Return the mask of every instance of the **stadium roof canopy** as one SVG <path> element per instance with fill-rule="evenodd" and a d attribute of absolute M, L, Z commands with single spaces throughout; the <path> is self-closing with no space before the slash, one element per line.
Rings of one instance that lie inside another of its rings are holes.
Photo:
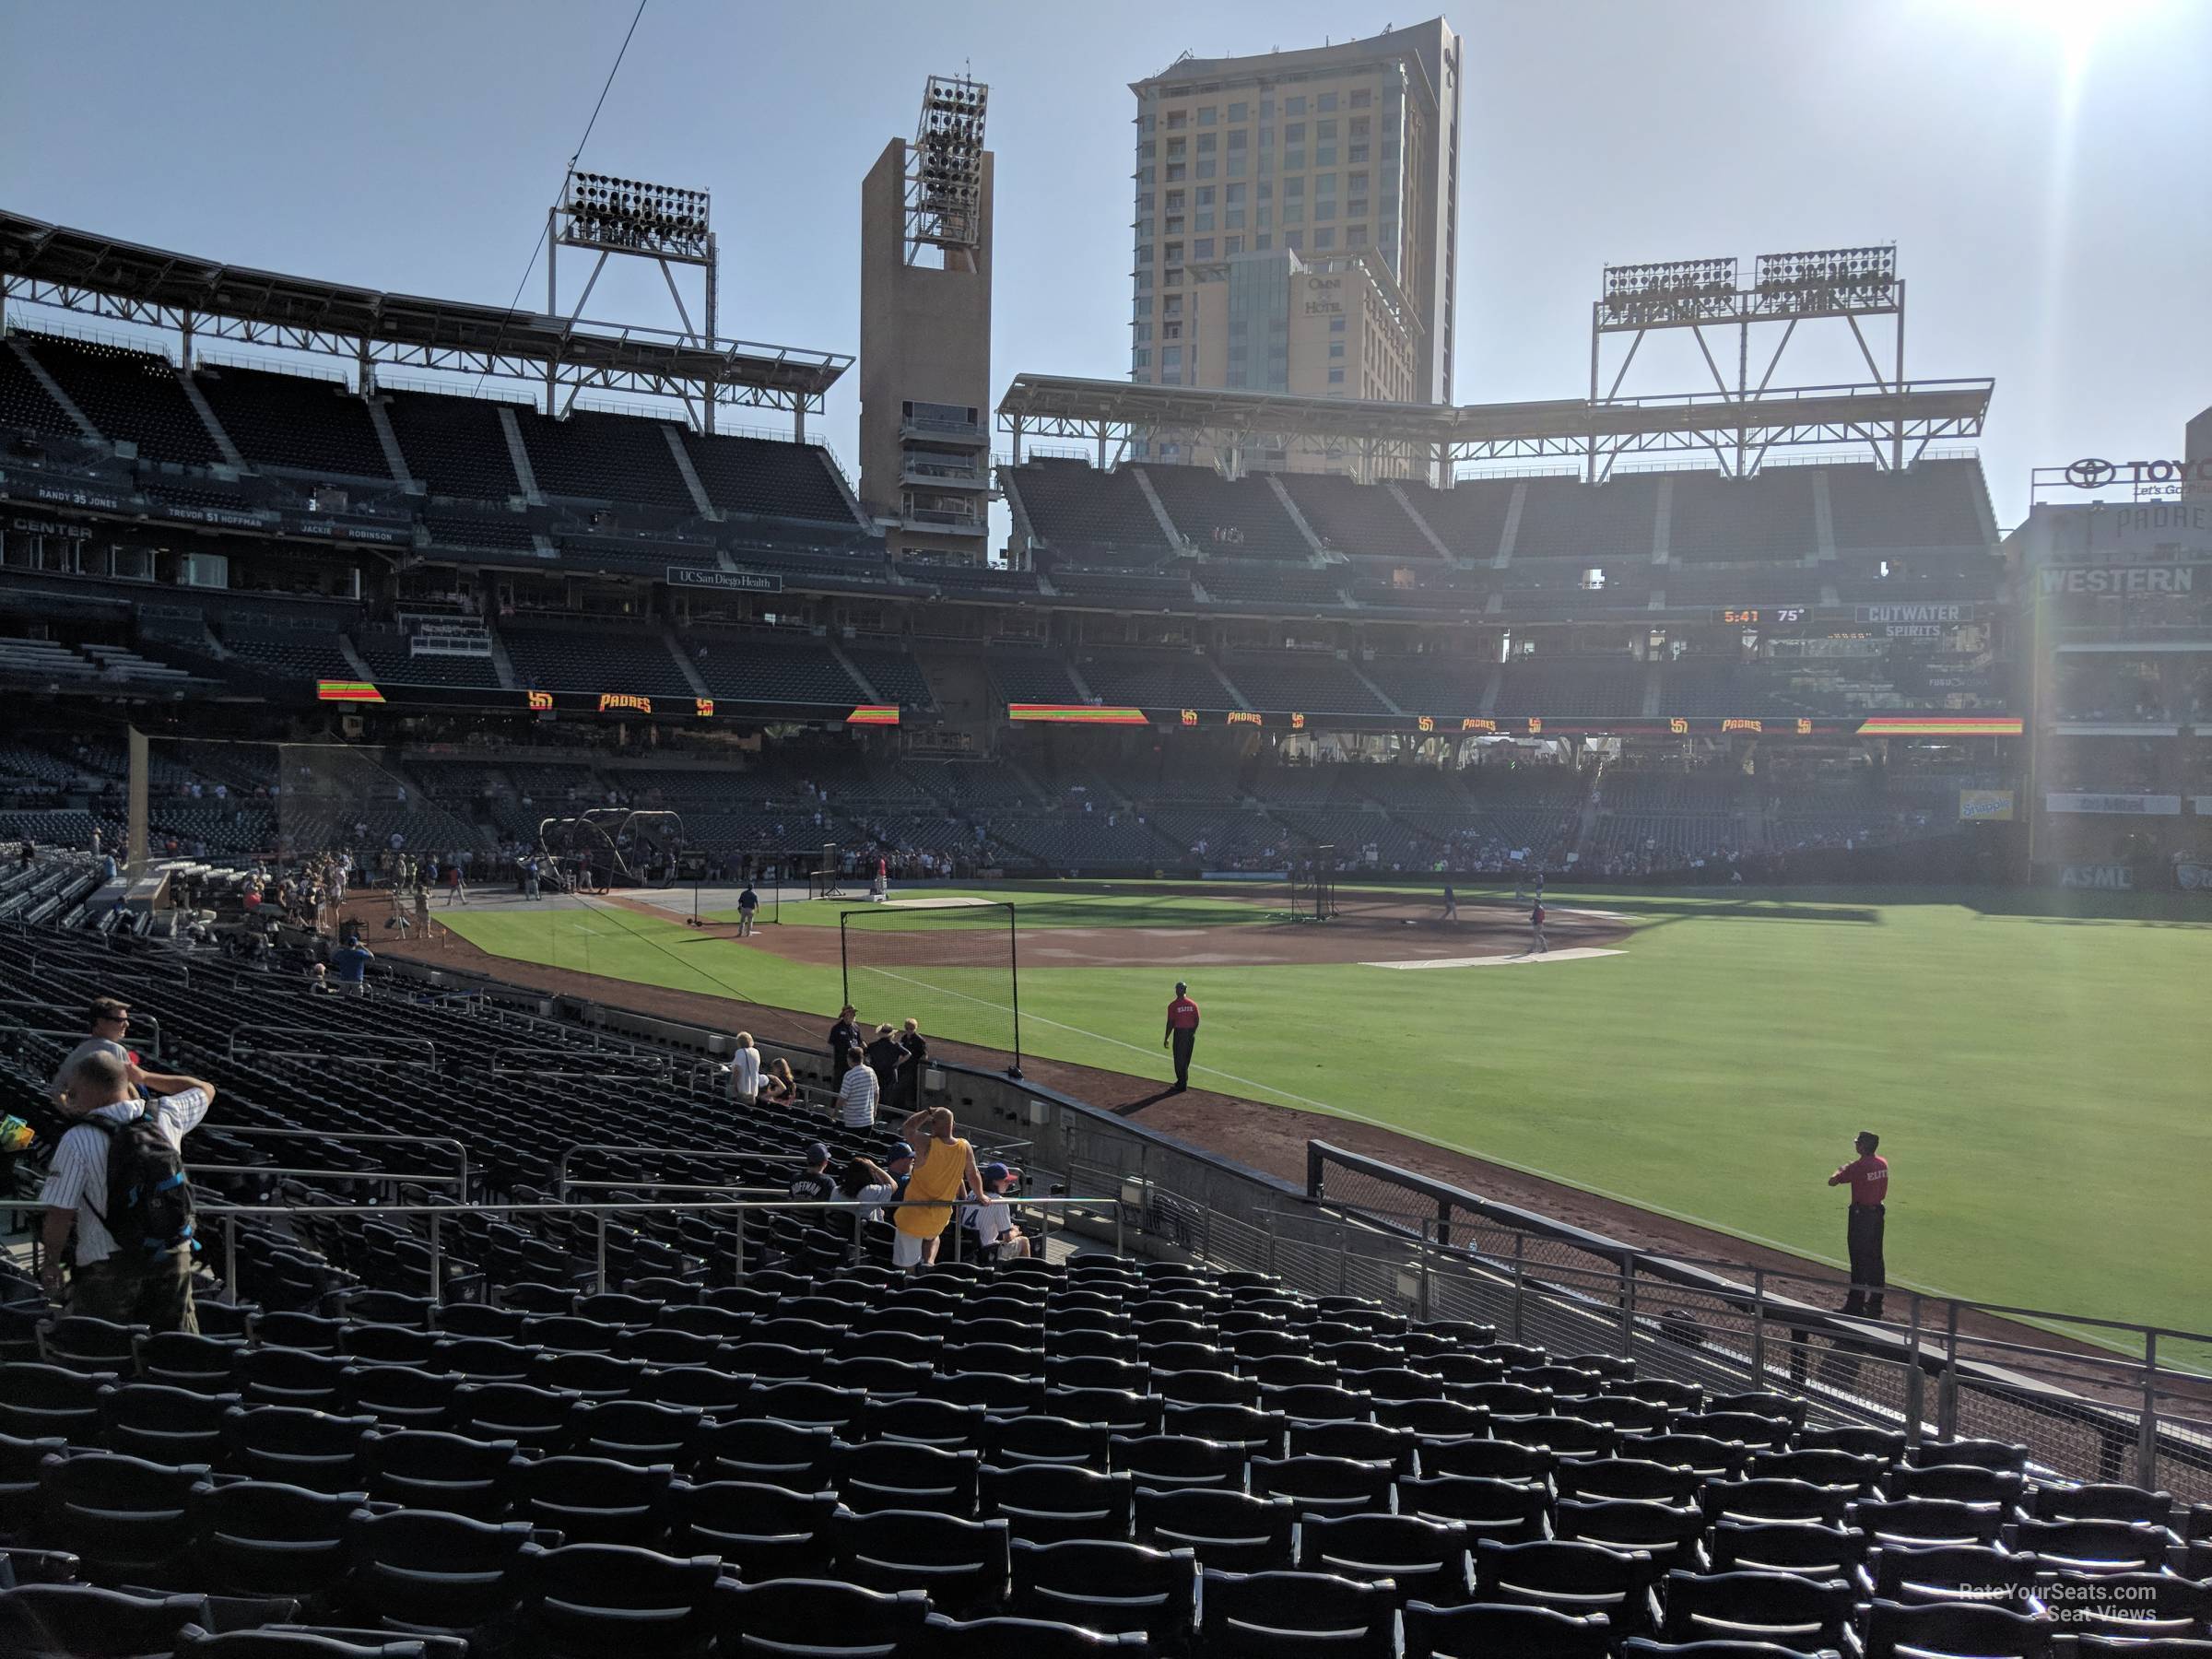
<path fill-rule="evenodd" d="M 782 409 L 799 415 L 821 409 L 825 392 L 852 363 L 851 356 L 396 294 L 255 270 L 129 243 L 0 211 L 0 293 L 12 300 L 196 335 L 352 358 L 360 363 L 407 366 L 539 382 L 572 397 L 582 389 L 606 389 L 706 403 Z"/>
<path fill-rule="evenodd" d="M 1868 443 L 1883 461 L 1894 437 L 1918 450 L 1937 440 L 1977 436 L 1982 430 L 1994 382 L 1985 379 L 1769 388 L 1743 395 L 1715 391 L 1684 395 L 1452 406 L 1362 401 L 1259 392 L 1153 386 L 1123 382 L 1023 374 L 1015 377 L 997 412 L 1018 453 L 1023 439 L 1077 438 L 1105 448 L 1137 434 L 1230 452 L 1255 447 L 1327 453 L 1416 455 L 1448 465 L 1466 461 L 1572 458 L 1593 480 L 1605 477 L 1623 454 L 1712 449 L 1726 471 L 1748 473 L 1773 445 Z"/>

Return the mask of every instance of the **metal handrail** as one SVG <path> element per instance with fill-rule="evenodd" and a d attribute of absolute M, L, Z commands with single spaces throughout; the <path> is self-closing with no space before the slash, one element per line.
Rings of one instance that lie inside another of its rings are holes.
<path fill-rule="evenodd" d="M 1536 1218 L 1442 1183 L 1417 1178 L 1407 1185 L 1402 1173 L 1395 1176 L 1406 1193 L 1448 1201 L 1465 1218 L 1452 1224 L 1534 1239 L 1660 1279 L 1702 1274 L 1717 1282 L 1692 1287 L 1717 1295 L 1745 1288 L 1722 1277 L 1759 1272 L 1741 1261 L 1704 1261 L 1681 1254 L 1653 1252 L 1594 1234 L 1564 1223 L 1535 1227 L 1521 1224 Z M 2209 1344 L 2212 1335 L 2002 1304 L 1966 1302 L 1928 1289 L 1918 1294 L 1958 1308 L 2052 1324 L 2074 1324 Z M 1356 1203 L 1331 1200 L 1324 1191 L 1312 1200 L 1322 1208 L 1381 1228 L 1396 1227 L 1408 1237 L 1430 1238 L 1440 1219 L 1431 1208 L 1389 1211 L 1367 1210 Z M 1324 1159 L 1356 1172 L 1381 1160 L 1315 1140 L 1308 1143 L 1308 1186 L 1313 1191 L 1315 1167 Z M 1901 1295 L 1912 1288 L 1900 1284 L 1891 1288 Z M 1770 1277 L 1782 1277 L 1782 1270 L 1765 1270 Z M 1510 1211 L 1519 1221 L 1495 1212 Z"/>
<path fill-rule="evenodd" d="M 460 1190 L 465 1194 L 469 1190 L 470 1159 L 467 1145 L 457 1137 L 404 1135 L 378 1132 L 328 1132 L 318 1130 L 297 1130 L 265 1127 L 235 1127 L 218 1124 L 218 1134 L 251 1137 L 310 1138 L 335 1143 L 403 1143 L 415 1146 L 450 1147 L 456 1153 Z"/>
<path fill-rule="evenodd" d="M 568 1183 L 569 1190 L 640 1191 L 712 1192 L 789 1196 L 786 1189 L 769 1187 L 751 1187 L 737 1183 L 699 1183 L 650 1180 L 633 1181 L 575 1181 Z"/>
<path fill-rule="evenodd" d="M 605 1143 L 584 1143 L 564 1147 L 556 1166 L 554 1187 L 559 1194 L 595 1183 L 571 1181 L 568 1174 L 571 1159 L 578 1152 L 631 1152 L 671 1158 L 719 1159 L 761 1159 L 761 1153 L 727 1150 L 695 1150 L 678 1146 Z M 967 1137 L 980 1150 L 987 1150 L 995 1155 L 1009 1149 L 1033 1147 L 1033 1141 L 989 1139 L 981 1132 L 973 1132 Z M 612 1183 L 618 1186 L 668 1186 L 673 1183 L 635 1182 Z"/>
<path fill-rule="evenodd" d="M 89 1034 L 75 1029 L 42 1028 L 27 1025 L 0 1022 L 0 1028 L 24 1035 L 52 1040 L 73 1048 Z M 157 1030 L 155 1045 L 147 1050 L 156 1059 L 160 1058 L 158 1045 L 159 1034 Z"/>
<path fill-rule="evenodd" d="M 2141 1361 L 2118 1354 L 2077 1354 L 1964 1335 L 1958 1328 L 1961 1307 L 1977 1306 L 1900 1289 L 1909 1301 L 1907 1333 L 1774 1296 L 1766 1288 L 1767 1269 L 1753 1269 L 1751 1286 L 1695 1287 L 1649 1277 L 1641 1295 L 1717 1300 L 1752 1319 L 1746 1357 L 1728 1355 L 1727 1369 L 1747 1371 L 1753 1387 L 1766 1383 L 1769 1313 L 1785 1341 L 1801 1345 L 1816 1323 L 1839 1324 L 1869 1345 L 1856 1359 L 1900 1367 L 1906 1379 L 1906 1406 L 1899 1420 L 1911 1445 L 1925 1438 L 1923 1406 L 1925 1373 L 1936 1372 L 1936 1437 L 1939 1442 L 1957 1437 L 1959 1384 L 1967 1348 L 1978 1344 L 2022 1357 L 2012 1370 L 2022 1385 L 2040 1389 L 2048 1378 L 2101 1372 L 2115 1390 L 2140 1391 L 2131 1407 L 2079 1395 L 2083 1410 L 2101 1415 L 2135 1413 L 2133 1439 L 2136 1483 L 2155 1488 L 2160 1428 L 2186 1441 L 2202 1438 L 2160 1409 L 2164 1399 L 2202 1399 L 2203 1375 L 2159 1365 L 2157 1356 L 2159 1327 L 2118 1326 L 2144 1332 L 2146 1351 Z M 1617 1322 L 1624 1352 L 1639 1334 L 1637 1262 L 1649 1253 L 1625 1249 L 1617 1270 L 1529 1262 L 1523 1247 L 1532 1235 L 1514 1233 L 1516 1250 L 1510 1260 L 1433 1242 L 1424 1230 L 1404 1241 L 1414 1260 L 1415 1300 L 1426 1309 L 1431 1297 L 1431 1275 L 1438 1263 L 1511 1286 L 1517 1339 L 1523 1300 L 1531 1288 L 1561 1308 L 1582 1303 L 1589 1317 Z M 1406 1255 L 1352 1254 L 1350 1235 L 1362 1230 L 1378 1240 L 1387 1236 L 1331 1215 L 1339 1229 L 1339 1280 L 1347 1284 L 1352 1261 L 1405 1274 Z M 1939 1331 L 1925 1319 L 1931 1303 L 1944 1306 L 1947 1314 Z M 1877 1340 L 1900 1345 L 1899 1353 L 1883 1353 L 1870 1346 Z M 1651 1326 L 1656 1308 L 1646 1300 L 1643 1324 Z M 1592 1290 L 1618 1293 L 1618 1312 L 1604 1295 Z M 2171 1383 L 2193 1384 L 2187 1394 Z"/>
<path fill-rule="evenodd" d="M 464 1212 L 487 1215 L 587 1214 L 597 1217 L 596 1277 L 599 1289 L 607 1289 L 607 1217 L 634 1213 L 668 1214 L 734 1211 L 737 1218 L 737 1274 L 744 1277 L 745 1218 L 753 1211 L 853 1212 L 856 1230 L 865 1215 L 902 1208 L 941 1206 L 956 1212 L 975 1207 L 979 1201 L 962 1195 L 952 1199 L 712 1200 L 669 1203 L 640 1201 L 512 1202 L 474 1204 L 273 1205 L 206 1204 L 200 1210 L 221 1223 L 225 1291 L 235 1300 L 237 1281 L 237 1225 L 240 1218 L 328 1216 L 356 1219 L 399 1215 L 429 1217 L 429 1297 L 434 1305 L 443 1301 L 441 1224 Z M 1052 1212 L 1113 1207 L 1115 1249 L 1117 1254 L 1124 1248 L 1124 1200 L 1118 1197 L 1047 1196 L 1007 1200 L 1010 1205 L 1039 1213 L 1040 1228 L 1036 1254 L 1041 1259 L 1049 1249 Z M 0 1199 L 0 1213 L 46 1208 L 34 1200 Z M 955 1217 L 948 1224 L 954 1236 L 954 1261 L 962 1259 L 963 1233 Z M 34 1266 L 42 1241 L 33 1236 Z"/>
<path fill-rule="evenodd" d="M 258 1024 L 240 1028 L 231 1032 L 226 1051 L 227 1057 L 237 1058 L 241 1048 L 241 1036 L 249 1033 L 305 1033 L 330 1041 L 358 1038 L 370 1041 L 418 1046 L 429 1053 L 428 1065 L 434 1068 L 438 1063 L 436 1043 L 432 1039 L 409 1036 L 390 1036 L 370 1031 L 340 1030 L 335 1031 L 324 1026 Z M 334 1060 L 381 1060 L 382 1056 L 350 1054 L 326 1048 L 300 1050 L 281 1050 L 261 1047 L 250 1041 L 244 1045 L 246 1053 L 278 1055 L 307 1055 Z"/>
<path fill-rule="evenodd" d="M 428 1185 L 457 1185 L 465 1195 L 465 1175 L 395 1171 L 378 1170 L 333 1170 L 312 1167 L 300 1167 L 215 1165 L 192 1162 L 181 1166 L 187 1173 L 196 1175 L 313 1177 L 335 1181 L 384 1181 Z"/>
<path fill-rule="evenodd" d="M 1921 1315 L 1942 1300 L 1905 1289 L 1890 1293 L 1910 1304 L 1905 1333 L 1900 1333 L 1888 1324 L 1838 1314 L 1767 1290 L 1764 1281 L 1771 1277 L 1794 1277 L 1762 1269 L 1753 1269 L 1754 1284 L 1726 1294 L 1599 1269 L 1532 1263 L 1524 1255 L 1505 1259 L 1431 1245 L 1442 1263 L 1496 1275 L 1517 1266 L 1522 1281 L 1568 1296 L 1588 1295 L 1596 1305 L 1615 1288 L 1634 1285 L 1645 1313 L 1656 1307 L 1699 1305 L 1717 1300 L 1753 1318 L 1752 1347 L 1761 1347 L 1764 1325 L 1772 1309 L 1772 1323 L 1794 1337 L 1806 1333 L 1813 1320 L 1831 1320 L 1870 1339 L 1884 1338 L 1902 1345 L 1895 1362 L 1909 1365 L 1912 1354 L 1942 1353 L 1947 1361 L 1954 1357 L 1945 1345 L 1917 1341 L 1912 1334 L 1933 1329 Z M 2207 1380 L 2201 1374 L 2109 1352 L 2086 1353 L 2053 1349 L 1996 1337 L 1960 1334 L 1957 1344 L 2018 1357 L 2021 1370 L 2040 1369 L 2032 1362 L 2046 1361 L 2053 1368 L 2106 1371 L 2130 1378 L 2147 1371 L 2202 1386 Z M 1365 1263 L 1390 1264 L 1394 1257 L 1356 1255 L 1352 1259 Z"/>
<path fill-rule="evenodd" d="M 2124 1331 L 2135 1335 L 2154 1335 L 2212 1346 L 2212 1334 L 1966 1300 L 1894 1283 L 1888 1288 L 1893 1294 L 1917 1296 L 1929 1302 L 1955 1303 L 1961 1311 Z M 1686 1266 L 1734 1273 L 1750 1272 L 1767 1280 L 1783 1280 L 1833 1290 L 1847 1281 L 1780 1268 L 1747 1268 L 1743 1262 L 1695 1257 L 1622 1245 L 1618 1253 L 1628 1264 Z M 1431 1247 L 1478 1262 L 1488 1258 L 1470 1246 L 1438 1243 L 1430 1235 L 1439 1224 L 1431 1218 L 1418 1218 Z M 1592 1275 L 1609 1283 L 1616 1277 L 1591 1268 L 1561 1264 L 1544 1265 L 1540 1271 L 1552 1276 Z M 1567 1243 L 1490 1221 L 1485 1230 L 1552 1243 Z M 2028 1352 L 2060 1353 L 2026 1345 L 2013 1345 L 2001 1338 L 1968 1338 Z M 1679 1287 L 1707 1294 L 1719 1294 L 1698 1287 Z"/>
<path fill-rule="evenodd" d="M 14 998 L 0 1000 L 0 1009 L 24 1008 L 29 1009 L 74 1010 L 81 1016 L 84 1005 L 80 1002 L 64 1002 L 48 999 Z M 150 1040 L 147 1044 L 147 1052 L 159 1057 L 161 1045 L 161 1023 L 158 1016 L 133 1013 L 132 1021 L 134 1041 L 141 1029 L 150 1029 Z M 78 1041 L 89 1033 L 80 1031 L 66 1033 L 60 1030 L 24 1026 L 19 1028 L 29 1034 L 46 1036 L 74 1035 Z M 0 1015 L 0 1018 L 12 1018 L 12 1016 Z"/>
<path fill-rule="evenodd" d="M 564 1148 L 556 1165 L 554 1187 L 557 1192 L 565 1193 L 571 1184 L 568 1173 L 571 1157 L 580 1152 L 626 1152 L 653 1154 L 661 1156 L 727 1160 L 758 1158 L 759 1154 L 725 1150 L 690 1150 L 677 1147 L 614 1143 L 581 1143 Z"/>

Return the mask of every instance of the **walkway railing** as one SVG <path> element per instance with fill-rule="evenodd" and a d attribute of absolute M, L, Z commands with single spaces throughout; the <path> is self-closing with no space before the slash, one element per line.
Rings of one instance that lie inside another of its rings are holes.
<path fill-rule="evenodd" d="M 748 1218 L 785 1213 L 852 1214 L 856 1227 L 869 1216 L 909 1208 L 948 1207 L 943 1200 L 801 1200 L 785 1197 L 770 1199 L 712 1199 L 677 1202 L 612 1201 L 345 1205 L 228 1204 L 210 1201 L 198 1206 L 199 1216 L 215 1223 L 222 1267 L 220 1277 L 227 1298 L 237 1300 L 239 1222 L 253 1218 L 291 1220 L 313 1217 L 358 1220 L 400 1217 L 422 1218 L 429 1253 L 429 1294 L 434 1305 L 442 1301 L 444 1287 L 442 1229 L 465 1215 L 501 1216 L 590 1217 L 595 1225 L 594 1285 L 600 1290 L 611 1289 L 608 1265 L 609 1220 L 624 1217 L 726 1215 L 733 1217 L 737 1282 L 743 1283 Z M 1041 1258 L 1050 1251 L 1053 1216 L 1061 1216 L 1064 1229 L 1071 1217 L 1111 1209 L 1116 1253 L 1125 1247 L 1122 1203 L 1112 1197 L 1027 1196 L 1006 1200 L 1013 1211 L 1034 1214 L 1040 1225 L 1033 1253 Z M 961 1217 L 978 1206 L 975 1199 L 950 1200 L 953 1214 L 945 1226 L 952 1240 L 950 1261 L 964 1260 L 966 1229 Z M 44 1211 L 34 1200 L 0 1200 L 0 1213 Z M 34 1266 L 41 1242 L 34 1238 Z"/>

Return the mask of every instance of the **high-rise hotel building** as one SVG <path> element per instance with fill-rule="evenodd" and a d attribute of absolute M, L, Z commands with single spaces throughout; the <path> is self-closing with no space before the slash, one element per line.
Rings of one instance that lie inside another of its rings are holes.
<path fill-rule="evenodd" d="M 1136 99 L 1131 378 L 1137 382 L 1432 403 L 1453 400 L 1461 40 L 1441 18 L 1340 45 L 1227 59 L 1186 58 L 1131 88 Z"/>

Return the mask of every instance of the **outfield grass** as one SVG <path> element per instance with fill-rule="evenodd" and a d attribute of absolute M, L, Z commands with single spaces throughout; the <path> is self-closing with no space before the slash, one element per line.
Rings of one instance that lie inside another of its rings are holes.
<path fill-rule="evenodd" d="M 2205 988 L 2212 983 L 2212 924 L 2159 920 L 2139 900 L 2083 910 L 2076 895 L 1789 892 L 1604 895 L 1575 890 L 1558 902 L 1622 911 L 1634 918 L 1626 955 L 1541 968 L 1394 972 L 1346 965 L 1189 969 L 1205 1017 L 1198 1080 L 1229 1093 L 1368 1121 L 1832 1264 L 1841 1254 L 1841 1204 L 1823 1184 L 1862 1125 L 1879 1130 L 1894 1172 L 1888 1253 L 1894 1281 L 1968 1298 L 2204 1330 L 2211 1321 L 2204 1267 L 2212 1241 L 2212 1043 L 2205 1026 Z M 484 910 L 438 914 L 484 948 L 508 957 L 834 1016 L 840 974 L 624 911 Z M 1177 964 L 1165 957 L 1158 969 L 1022 969 L 1022 1045 L 1027 1053 L 1166 1079 L 1159 1029 Z M 916 1017 L 940 1036 L 1004 1045 L 1005 973 L 965 969 L 905 971 L 861 1000 L 865 1018 Z M 1245 902 L 1154 894 L 1130 883 L 1124 892 L 1013 894 L 1027 924 L 1224 926 L 1265 913 Z M 836 906 L 786 906 L 785 925 L 833 922 Z"/>

